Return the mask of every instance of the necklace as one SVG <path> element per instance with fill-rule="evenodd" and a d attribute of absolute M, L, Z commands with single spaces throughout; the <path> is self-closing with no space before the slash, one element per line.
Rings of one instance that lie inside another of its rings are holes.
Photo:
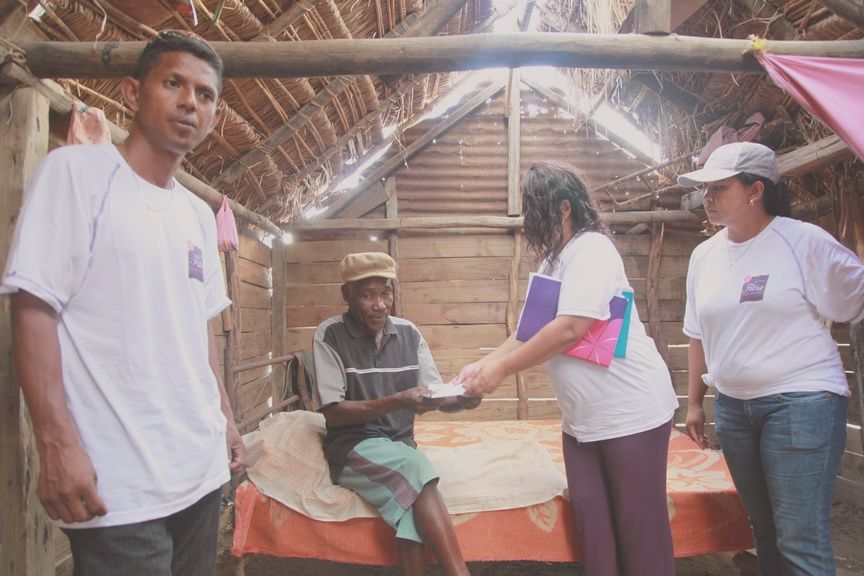
<path fill-rule="evenodd" d="M 168 195 L 168 199 L 164 206 L 156 206 L 147 201 L 147 197 L 153 195 L 148 193 L 142 183 L 142 179 L 138 174 L 132 165 L 129 159 L 125 142 L 117 147 L 132 172 L 134 178 L 136 183 L 138 194 L 144 205 L 150 212 L 159 213 L 167 211 L 171 206 L 174 200 L 175 194 L 175 182 L 173 177 L 171 181 L 171 188 L 167 189 Z"/>
<path fill-rule="evenodd" d="M 741 251 L 733 259 L 733 251 L 730 246 L 732 243 L 728 237 L 728 227 L 727 230 L 727 236 L 726 243 L 728 262 L 728 268 L 731 270 L 735 264 L 743 258 L 753 245 L 757 243 L 761 234 L 765 229 L 773 220 L 773 218 L 769 218 L 760 228 L 754 237 L 749 240 Z"/>

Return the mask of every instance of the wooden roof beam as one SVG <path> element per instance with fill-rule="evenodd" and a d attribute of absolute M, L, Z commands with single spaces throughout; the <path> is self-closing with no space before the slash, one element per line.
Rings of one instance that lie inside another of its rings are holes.
<path fill-rule="evenodd" d="M 816 0 L 839 17 L 853 24 L 859 28 L 864 29 L 864 5 L 860 1 L 852 0 Z"/>
<path fill-rule="evenodd" d="M 511 33 L 507 34 L 480 34 L 415 38 L 351 39 L 287 42 L 212 42 L 225 62 L 225 78 L 246 77 L 271 78 L 381 74 L 415 74 L 491 68 L 548 65 L 569 68 L 605 68 L 638 70 L 718 72 L 764 74 L 764 70 L 749 50 L 751 41 L 741 39 L 704 38 L 673 35 L 665 36 L 602 34 Z M 21 42 L 31 72 L 39 78 L 73 78 L 120 77 L 131 73 L 144 42 L 99 43 L 85 42 Z M 769 41 L 765 48 L 773 54 L 831 57 L 864 58 L 864 40 L 812 41 Z"/>
<path fill-rule="evenodd" d="M 851 150 L 838 136 L 832 135 L 784 154 L 777 157 L 779 172 L 781 177 L 788 178 L 797 177 L 814 172 L 826 166 L 855 157 Z M 702 192 L 697 189 L 682 195 L 682 209 L 694 209 L 702 207 Z"/>
<path fill-rule="evenodd" d="M 322 214 L 321 218 L 329 218 L 337 214 L 372 186 L 388 176 L 405 163 L 436 138 L 448 130 L 462 119 L 504 88 L 503 82 L 496 82 L 466 102 L 444 120 L 437 124 L 397 154 L 385 161 L 379 166 L 364 177 L 363 182 L 353 189 L 346 191 L 333 202 Z M 393 140 L 393 136 L 381 145 L 389 145 Z"/>
<path fill-rule="evenodd" d="M 384 231 L 410 229 L 488 228 L 497 229 L 521 229 L 524 217 L 455 215 L 453 216 L 439 216 L 372 219 L 368 218 L 330 219 L 294 224 L 287 229 L 291 232 L 304 232 L 345 230 Z M 641 223 L 698 223 L 702 221 L 701 217 L 687 210 L 655 210 L 657 211 L 605 212 L 600 214 L 601 220 L 610 225 L 635 225 Z"/>
<path fill-rule="evenodd" d="M 302 107 L 284 124 L 274 131 L 270 135 L 224 170 L 213 181 L 214 187 L 221 187 L 237 180 L 251 167 L 260 162 L 280 144 L 290 139 L 309 123 L 313 117 L 323 110 L 350 86 L 353 80 L 349 78 L 336 78 L 330 82 Z M 414 37 L 437 34 L 456 13 L 466 4 L 467 0 L 439 0 L 429 4 L 422 10 L 408 16 L 387 34 L 387 38 Z"/>

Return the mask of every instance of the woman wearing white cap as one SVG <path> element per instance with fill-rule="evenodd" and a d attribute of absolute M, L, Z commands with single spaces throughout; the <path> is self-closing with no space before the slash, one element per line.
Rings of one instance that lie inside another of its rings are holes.
<path fill-rule="evenodd" d="M 722 450 L 752 523 L 762 575 L 830 575 L 835 573 L 829 517 L 835 476 L 844 448 L 849 390 L 841 359 L 825 321 L 850 322 L 864 319 L 864 263 L 818 226 L 788 218 L 789 206 L 780 188 L 776 157 L 768 147 L 753 143 L 734 143 L 717 148 L 702 169 L 678 177 L 681 185 L 703 186 L 705 211 L 710 222 L 725 228 L 696 248 L 689 264 L 684 332 L 689 336 L 689 400 L 686 424 L 689 435 L 705 448 L 703 399 L 709 385 L 715 388 L 714 419 Z"/>

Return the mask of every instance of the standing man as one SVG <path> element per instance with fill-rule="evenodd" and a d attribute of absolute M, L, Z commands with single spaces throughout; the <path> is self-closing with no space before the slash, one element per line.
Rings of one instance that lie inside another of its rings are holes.
<path fill-rule="evenodd" d="M 33 177 L 20 215 L 2 283 L 3 292 L 11 292 L 16 370 L 31 414 L 40 461 L 39 496 L 50 517 L 60 523 L 70 540 L 76 575 L 211 576 L 215 573 L 220 487 L 241 464 L 243 448 L 218 371 L 215 343 L 207 323 L 228 305 L 217 247 L 214 212 L 173 178 L 186 154 L 205 138 L 218 119 L 217 101 L 221 87 L 222 60 L 203 39 L 177 31 L 162 31 L 142 52 L 134 76 L 122 79 L 122 95 L 135 114 L 128 139 L 121 145 L 67 146 L 51 152 Z"/>
<path fill-rule="evenodd" d="M 477 407 L 481 398 L 452 397 L 441 401 L 428 398 L 429 387 L 442 381 L 425 340 L 412 322 L 389 315 L 393 302 L 392 279 L 396 278 L 395 261 L 384 253 L 358 253 L 345 256 L 340 265 L 343 298 L 348 305 L 348 313 L 325 320 L 316 331 L 313 343 L 317 384 L 327 428 L 325 451 L 333 482 L 349 488 L 376 507 L 385 521 L 395 529 L 399 563 L 405 576 L 425 575 L 424 543 L 428 544 L 446 576 L 464 576 L 468 574 L 448 511 L 437 489 L 438 477 L 428 460 L 416 447 L 413 436 L 415 415 L 432 410 L 453 411 Z"/>

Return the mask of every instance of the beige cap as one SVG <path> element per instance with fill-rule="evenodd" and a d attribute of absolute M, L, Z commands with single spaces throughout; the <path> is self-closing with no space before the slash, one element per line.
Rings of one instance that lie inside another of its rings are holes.
<path fill-rule="evenodd" d="M 346 255 L 340 263 L 340 274 L 343 282 L 351 282 L 372 277 L 379 277 L 392 279 L 396 279 L 396 263 L 389 255 L 379 252 L 366 252 Z"/>

